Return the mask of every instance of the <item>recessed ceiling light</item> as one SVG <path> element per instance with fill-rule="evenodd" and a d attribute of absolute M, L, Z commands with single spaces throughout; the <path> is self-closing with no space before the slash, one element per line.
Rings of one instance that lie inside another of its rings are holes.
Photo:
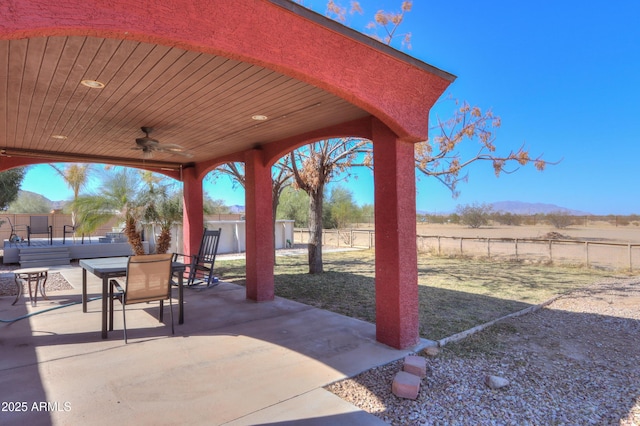
<path fill-rule="evenodd" d="M 94 80 L 86 79 L 81 81 L 81 84 L 87 87 L 92 88 L 98 88 L 100 89 L 105 87 L 105 84 L 101 82 Z"/>
<path fill-rule="evenodd" d="M 52 135 L 51 138 L 61 140 L 67 139 L 67 136 L 61 135 Z"/>
<path fill-rule="evenodd" d="M 253 115 L 251 118 L 256 121 L 265 121 L 269 118 L 267 116 L 263 115 Z"/>

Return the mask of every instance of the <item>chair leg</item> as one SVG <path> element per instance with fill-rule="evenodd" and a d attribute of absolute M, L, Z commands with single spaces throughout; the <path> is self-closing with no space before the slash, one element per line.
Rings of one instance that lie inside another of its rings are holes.
<path fill-rule="evenodd" d="M 160 300 L 160 305 L 159 318 L 159 322 L 163 322 L 163 300 Z"/>
<path fill-rule="evenodd" d="M 194 283 L 196 279 L 196 275 L 197 271 L 195 265 L 196 264 L 192 264 L 189 269 L 189 275 L 187 281 L 187 286 L 192 286 Z"/>
<path fill-rule="evenodd" d="M 125 306 L 126 306 L 123 302 L 122 306 L 123 318 L 123 327 L 125 344 L 127 344 L 127 336 L 126 323 Z"/>
<path fill-rule="evenodd" d="M 172 335 L 175 335 L 174 324 L 173 312 L 172 303 L 172 298 L 169 298 L 170 305 L 171 323 L 172 331 Z"/>
<path fill-rule="evenodd" d="M 114 306 L 113 302 L 114 296 L 113 298 L 114 290 L 114 284 L 113 280 L 110 280 L 109 285 L 109 290 L 108 294 L 109 302 L 109 331 L 113 330 L 113 318 Z"/>

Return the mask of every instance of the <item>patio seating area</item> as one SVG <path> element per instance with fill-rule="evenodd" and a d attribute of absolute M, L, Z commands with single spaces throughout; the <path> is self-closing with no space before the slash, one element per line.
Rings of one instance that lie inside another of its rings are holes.
<path fill-rule="evenodd" d="M 51 238 L 32 238 L 29 245 L 27 241 L 15 242 L 4 240 L 3 249 L 3 264 L 19 264 L 23 267 L 35 267 L 65 265 L 69 265 L 71 259 L 123 256 L 127 256 L 132 254 L 131 246 L 126 239 L 119 239 L 108 236 L 98 236 L 79 238 Z M 143 241 L 144 248 L 148 252 L 148 241 Z"/>
<path fill-rule="evenodd" d="M 101 301 L 95 300 L 101 291 L 101 280 L 88 274 L 88 313 L 82 313 L 81 296 L 82 268 L 67 266 L 49 270 L 62 273 L 75 290 L 48 292 L 49 300 L 38 300 L 38 307 L 31 307 L 27 296 L 12 306 L 14 296 L 0 297 L 0 340 L 4 354 L 0 361 L 0 385 L 5 401 L 27 402 L 27 410 L 2 413 L 2 424 L 112 424 L 116 423 L 209 424 L 241 425 L 292 422 L 299 424 L 385 424 L 376 418 L 324 390 L 322 386 L 403 357 L 417 348 L 397 350 L 376 342 L 375 325 L 281 298 L 269 303 L 257 303 L 246 299 L 244 287 L 222 282 L 213 288 L 185 288 L 185 323 L 176 326 L 174 337 L 166 325 L 157 321 L 158 303 L 133 305 L 127 312 L 128 345 L 123 342 L 121 315 L 116 311 L 114 329 L 104 341 L 100 335 Z M 6 321 L 24 316 L 36 311 L 47 311 L 11 323 Z"/>

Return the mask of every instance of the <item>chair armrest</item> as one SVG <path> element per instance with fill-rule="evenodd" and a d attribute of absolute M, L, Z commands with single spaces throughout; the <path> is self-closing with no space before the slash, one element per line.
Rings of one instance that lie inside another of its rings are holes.
<path fill-rule="evenodd" d="M 182 263 L 190 264 L 193 259 L 197 258 L 197 255 L 188 255 L 181 253 L 173 253 L 173 257 L 172 260 L 173 262 L 177 262 L 178 257 L 181 257 L 186 260 L 187 259 L 189 259 L 189 261 Z"/>
<path fill-rule="evenodd" d="M 119 293 L 124 294 L 124 289 L 121 284 L 117 279 L 110 279 L 109 282 L 113 293 L 113 289 L 116 289 Z"/>

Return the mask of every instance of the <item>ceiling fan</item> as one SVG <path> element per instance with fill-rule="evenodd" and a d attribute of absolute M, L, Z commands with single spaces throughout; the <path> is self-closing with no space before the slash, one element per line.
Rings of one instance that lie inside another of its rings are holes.
<path fill-rule="evenodd" d="M 183 147 L 176 144 L 161 144 L 158 140 L 154 139 L 149 136 L 153 129 L 152 127 L 141 127 L 141 130 L 145 133 L 145 137 L 136 138 L 136 147 L 132 148 L 133 149 L 142 151 L 144 157 L 148 158 L 152 156 L 154 152 L 166 152 L 176 154 L 187 157 L 192 157 L 192 154 Z"/>

